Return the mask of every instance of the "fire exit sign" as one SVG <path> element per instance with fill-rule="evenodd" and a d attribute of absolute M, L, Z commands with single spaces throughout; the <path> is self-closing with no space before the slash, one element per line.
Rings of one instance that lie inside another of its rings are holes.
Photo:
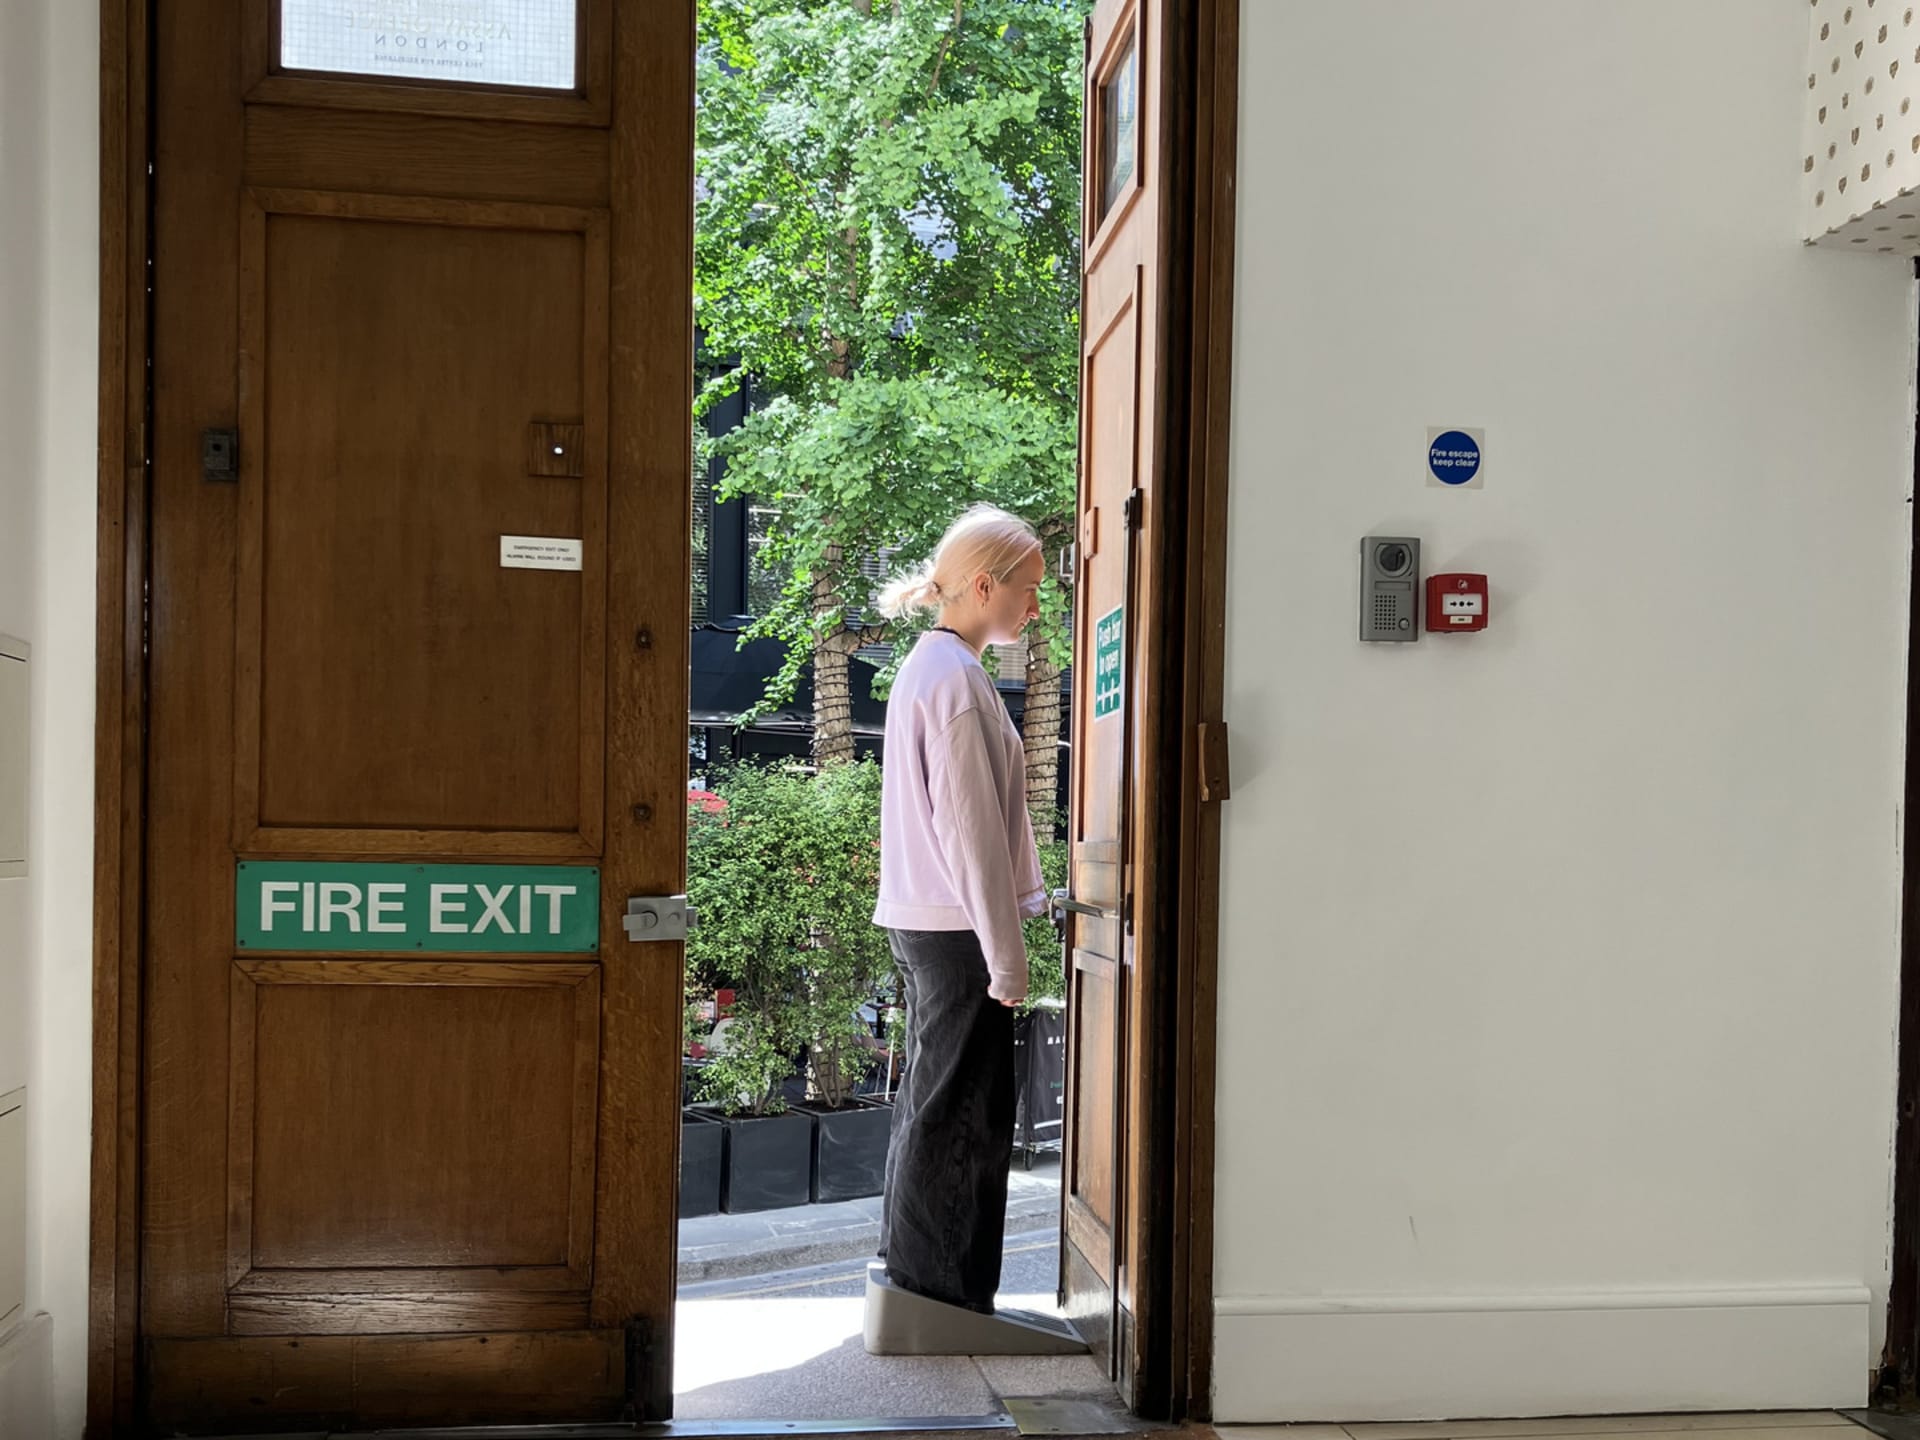
<path fill-rule="evenodd" d="M 1118 607 L 1097 621 L 1095 633 L 1095 668 L 1094 719 L 1101 719 L 1118 713 L 1122 706 L 1124 683 L 1124 607 Z"/>
<path fill-rule="evenodd" d="M 413 951 L 451 953 L 574 953 L 597 951 L 599 931 L 599 870 L 572 866 L 446 865 L 254 861 L 237 864 L 236 945 L 248 951 Z"/>

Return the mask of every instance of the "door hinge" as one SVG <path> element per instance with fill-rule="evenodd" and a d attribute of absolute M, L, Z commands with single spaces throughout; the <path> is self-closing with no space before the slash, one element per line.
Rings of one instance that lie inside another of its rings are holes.
<path fill-rule="evenodd" d="M 1198 726 L 1198 753 L 1200 796 L 1202 803 L 1215 803 L 1231 799 L 1230 748 L 1228 727 L 1223 723 L 1203 723 Z"/>
<path fill-rule="evenodd" d="M 1136 530 L 1141 527 L 1144 511 L 1144 491 L 1135 487 L 1127 497 L 1124 510 L 1124 520 L 1128 529 Z"/>
<path fill-rule="evenodd" d="M 625 1391 L 623 1417 L 628 1423 L 651 1424 L 665 1422 L 670 1409 L 670 1362 L 663 1363 L 656 1326 L 650 1316 L 631 1317 L 624 1326 Z"/>

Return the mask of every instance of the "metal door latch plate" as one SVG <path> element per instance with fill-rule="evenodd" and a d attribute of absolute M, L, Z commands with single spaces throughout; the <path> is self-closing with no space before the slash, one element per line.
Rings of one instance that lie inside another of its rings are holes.
<path fill-rule="evenodd" d="M 661 897 L 630 897 L 622 924 L 631 942 L 683 941 L 696 923 L 696 911 L 688 905 L 686 895 Z"/>

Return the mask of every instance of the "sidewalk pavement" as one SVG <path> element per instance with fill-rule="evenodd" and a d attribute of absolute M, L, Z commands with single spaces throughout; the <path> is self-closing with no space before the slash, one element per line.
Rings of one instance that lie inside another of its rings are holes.
<path fill-rule="evenodd" d="M 712 1215 L 683 1220 L 679 1229 L 678 1282 L 683 1285 L 778 1272 L 874 1254 L 878 1244 L 881 1201 L 878 1196 L 844 1203 L 813 1205 L 736 1215 Z M 1025 1171 L 1017 1160 L 1010 1176 L 1007 1221 L 1008 1233 L 1039 1227 L 1058 1218 L 1060 1199 L 1060 1156 L 1044 1153 L 1035 1157 L 1033 1170 Z"/>

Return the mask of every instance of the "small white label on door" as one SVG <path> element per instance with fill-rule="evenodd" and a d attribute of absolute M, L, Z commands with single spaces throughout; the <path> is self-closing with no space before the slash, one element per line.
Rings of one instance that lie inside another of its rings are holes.
<path fill-rule="evenodd" d="M 578 539 L 514 536 L 502 536 L 500 544 L 500 563 L 503 568 L 514 568 L 561 571 L 581 571 L 583 567 L 583 541 Z"/>

